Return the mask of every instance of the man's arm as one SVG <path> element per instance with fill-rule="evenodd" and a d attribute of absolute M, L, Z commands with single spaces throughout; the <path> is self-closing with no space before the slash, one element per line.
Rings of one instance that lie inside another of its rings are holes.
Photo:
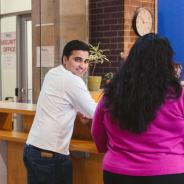
<path fill-rule="evenodd" d="M 74 77 L 73 81 L 66 84 L 65 85 L 65 89 L 67 94 L 69 98 L 71 103 L 76 110 L 76 111 L 81 113 L 82 114 L 86 117 L 90 119 L 94 118 L 93 117 L 96 106 L 97 105 L 91 96 L 83 80 L 76 76 L 77 77 Z"/>

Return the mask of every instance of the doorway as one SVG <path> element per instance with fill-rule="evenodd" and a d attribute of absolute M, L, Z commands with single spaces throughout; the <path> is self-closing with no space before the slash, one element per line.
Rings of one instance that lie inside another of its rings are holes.
<path fill-rule="evenodd" d="M 0 72 L 1 86 L 0 94 L 1 100 L 17 101 L 18 102 L 32 103 L 32 25 L 31 14 L 19 15 L 13 15 L 1 17 L 1 55 Z"/>

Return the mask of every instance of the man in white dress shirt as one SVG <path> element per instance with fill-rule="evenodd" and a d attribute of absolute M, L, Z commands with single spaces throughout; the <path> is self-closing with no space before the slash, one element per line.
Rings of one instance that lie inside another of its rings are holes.
<path fill-rule="evenodd" d="M 73 132 L 74 122 L 78 111 L 79 112 L 88 118 L 92 118 L 96 107 L 96 104 L 92 98 L 82 78 L 88 69 L 89 53 L 89 46 L 84 42 L 77 40 L 73 40 L 66 44 L 63 51 L 62 62 L 64 64 L 52 69 L 46 74 L 38 100 L 36 114 L 30 131 L 28 137 L 24 151 L 24 162 L 27 170 L 28 184 L 72 184 L 72 168 L 69 156 L 69 146 Z"/>

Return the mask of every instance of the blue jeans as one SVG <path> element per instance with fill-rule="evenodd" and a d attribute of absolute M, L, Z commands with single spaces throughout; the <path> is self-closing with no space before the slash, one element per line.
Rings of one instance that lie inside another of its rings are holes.
<path fill-rule="evenodd" d="M 27 171 L 28 184 L 72 184 L 72 166 L 71 161 L 69 156 L 65 155 L 40 149 L 31 145 L 26 145 L 24 149 L 24 153 L 23 158 Z"/>

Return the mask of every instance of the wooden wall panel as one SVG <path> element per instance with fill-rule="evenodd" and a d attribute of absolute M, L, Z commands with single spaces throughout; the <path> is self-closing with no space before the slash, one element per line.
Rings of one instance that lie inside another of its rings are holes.
<path fill-rule="evenodd" d="M 102 165 L 102 155 L 90 154 L 86 153 L 86 158 L 84 153 L 83 155 L 83 158 L 77 158 L 74 156 L 72 157 L 73 171 L 73 176 L 74 184 L 102 184 L 103 182 Z"/>

